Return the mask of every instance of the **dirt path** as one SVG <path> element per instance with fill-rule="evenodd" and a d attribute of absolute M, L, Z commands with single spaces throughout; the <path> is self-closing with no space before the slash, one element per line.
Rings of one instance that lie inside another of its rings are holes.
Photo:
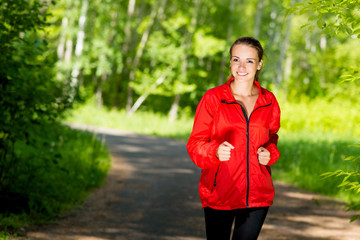
<path fill-rule="evenodd" d="M 89 240 L 129 239 L 134 240 L 173 240 L 177 239 L 190 240 L 196 240 L 205 239 L 202 208 L 198 198 L 198 181 L 200 172 L 190 160 L 187 154 L 184 142 L 168 140 L 154 137 L 137 135 L 124 132 L 98 128 L 90 130 L 96 130 L 100 137 L 104 137 L 112 155 L 113 161 L 113 166 L 107 179 L 107 184 L 93 193 L 82 207 L 61 217 L 57 222 L 27 229 L 23 232 L 24 236 L 16 239 Z M 306 192 L 285 184 L 275 182 L 276 193 L 275 202 L 270 210 L 259 239 L 263 240 L 298 239 L 313 240 L 317 239 L 346 240 L 360 239 L 360 222 L 349 223 L 350 215 L 342 210 L 343 205 L 331 199 Z"/>

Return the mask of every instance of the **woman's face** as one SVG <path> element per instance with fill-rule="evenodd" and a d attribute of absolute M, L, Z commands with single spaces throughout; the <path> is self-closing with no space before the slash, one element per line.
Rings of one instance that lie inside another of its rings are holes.
<path fill-rule="evenodd" d="M 249 81 L 253 82 L 254 81 L 256 72 L 261 69 L 262 63 L 262 59 L 260 62 L 259 60 L 258 53 L 256 49 L 247 45 L 241 44 L 239 45 L 235 45 L 232 50 L 231 63 L 230 68 L 231 66 L 231 72 L 235 79 L 236 80 L 245 81 Z"/>

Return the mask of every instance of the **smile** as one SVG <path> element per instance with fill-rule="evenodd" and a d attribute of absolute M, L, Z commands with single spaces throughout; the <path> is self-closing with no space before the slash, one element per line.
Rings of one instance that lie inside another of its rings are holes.
<path fill-rule="evenodd" d="M 245 76 L 249 74 L 247 73 L 242 73 L 238 72 L 236 73 L 240 76 Z"/>

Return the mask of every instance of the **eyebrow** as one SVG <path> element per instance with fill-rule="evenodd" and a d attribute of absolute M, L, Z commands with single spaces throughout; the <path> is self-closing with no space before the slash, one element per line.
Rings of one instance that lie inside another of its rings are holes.
<path fill-rule="evenodd" d="M 232 58 L 236 58 L 240 59 L 240 57 L 236 56 L 232 56 Z M 251 59 L 252 60 L 257 60 L 254 58 L 246 58 L 247 60 Z"/>

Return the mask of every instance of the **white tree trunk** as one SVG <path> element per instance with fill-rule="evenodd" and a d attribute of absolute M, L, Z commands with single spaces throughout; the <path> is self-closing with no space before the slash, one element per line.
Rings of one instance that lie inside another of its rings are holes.
<path fill-rule="evenodd" d="M 293 62 L 292 55 L 290 54 L 288 54 L 285 61 L 284 72 L 284 81 L 289 82 L 289 80 L 291 76 Z M 284 84 L 282 88 L 285 94 L 285 100 L 284 98 L 285 102 L 287 99 L 289 88 L 288 84 Z M 274 93 L 277 94 L 277 92 Z"/>
<path fill-rule="evenodd" d="M 177 118 L 179 106 L 181 96 L 179 93 L 175 95 L 174 101 L 169 112 L 169 116 L 168 120 L 171 122 L 175 121 Z"/>
<path fill-rule="evenodd" d="M 135 74 L 139 63 L 143 53 L 144 48 L 149 37 L 150 31 L 151 28 L 154 22 L 156 15 L 156 11 L 154 8 L 151 14 L 148 27 L 145 30 L 143 34 L 139 45 L 137 49 L 136 53 L 129 76 L 129 80 L 128 95 L 127 104 L 126 108 L 128 112 L 131 110 L 131 106 L 133 103 L 133 90 L 131 86 L 130 85 L 135 79 Z"/>
<path fill-rule="evenodd" d="M 193 36 L 195 32 L 198 19 L 198 15 L 200 6 L 200 0 L 194 0 L 194 12 L 192 16 L 191 22 L 191 26 L 193 27 L 192 31 L 188 33 L 187 39 L 184 46 L 185 50 L 185 55 L 181 66 L 183 78 L 186 79 L 188 70 L 188 63 L 189 51 L 191 47 L 191 43 Z M 169 112 L 169 116 L 168 119 L 171 123 L 177 119 L 180 100 L 181 98 L 181 93 L 176 93 L 174 99 L 174 101 Z"/>
<path fill-rule="evenodd" d="M 285 35 L 283 40 L 282 45 L 280 48 L 280 52 L 278 65 L 276 79 L 276 85 L 278 85 L 278 86 L 282 83 L 283 77 L 283 65 L 286 55 L 290 38 L 291 28 L 291 24 L 293 15 L 288 16 L 288 17 Z"/>
<path fill-rule="evenodd" d="M 81 55 L 82 53 L 84 41 L 85 34 L 84 29 L 85 28 L 86 16 L 88 5 L 88 0 L 84 0 L 82 4 L 81 13 L 79 20 L 79 30 L 77 36 L 77 40 L 75 50 L 75 55 L 77 59 L 76 60 L 74 64 L 74 67 L 71 74 L 72 78 L 70 84 L 72 91 L 70 94 L 70 98 L 71 102 L 74 99 L 75 95 L 75 89 L 78 85 L 78 77 L 80 73 L 80 64 L 77 60 Z"/>
<path fill-rule="evenodd" d="M 61 32 L 59 44 L 58 43 L 57 51 L 58 59 L 60 60 L 64 58 L 65 51 L 65 47 L 66 37 L 64 33 L 64 29 L 66 29 L 68 25 L 68 18 L 66 17 L 65 16 L 62 20 Z"/>
<path fill-rule="evenodd" d="M 66 63 L 70 63 L 71 62 L 73 47 L 73 43 L 71 39 L 67 39 L 66 42 L 66 46 L 65 57 L 64 59 Z"/>
<path fill-rule="evenodd" d="M 103 84 L 106 80 L 107 78 L 107 74 L 105 73 L 103 73 L 98 83 L 96 90 L 96 104 L 98 108 L 101 108 L 103 105 L 102 88 Z"/>
<path fill-rule="evenodd" d="M 125 45 L 123 46 L 123 50 L 125 54 L 128 52 L 131 40 L 131 24 L 132 20 L 135 10 L 136 0 L 129 0 L 127 12 L 127 21 L 125 27 L 125 36 L 126 40 L 125 41 Z"/>
<path fill-rule="evenodd" d="M 166 5 L 166 0 L 163 0 L 160 4 L 159 8 L 158 9 L 154 8 L 151 13 L 148 25 L 143 34 L 140 42 L 137 49 L 135 57 L 133 61 L 131 70 L 129 75 L 129 79 L 128 96 L 126 108 L 127 112 L 129 112 L 133 103 L 133 90 L 129 83 L 133 82 L 135 79 L 135 75 L 141 58 L 143 54 L 144 49 L 149 38 L 150 32 L 153 25 L 158 14 L 164 11 L 165 3 Z"/>
<path fill-rule="evenodd" d="M 157 79 L 155 83 L 152 84 L 148 90 L 144 94 L 140 96 L 127 114 L 130 116 L 131 115 L 135 112 L 137 111 L 137 110 L 150 94 L 152 90 L 153 90 L 159 85 L 163 83 L 165 79 L 165 74 L 164 74 L 159 78 Z"/>
<path fill-rule="evenodd" d="M 254 30 L 254 37 L 257 38 L 259 37 L 260 33 L 261 20 L 262 16 L 263 8 L 264 4 L 264 0 L 258 0 L 257 7 L 256 15 L 255 19 Z"/>

